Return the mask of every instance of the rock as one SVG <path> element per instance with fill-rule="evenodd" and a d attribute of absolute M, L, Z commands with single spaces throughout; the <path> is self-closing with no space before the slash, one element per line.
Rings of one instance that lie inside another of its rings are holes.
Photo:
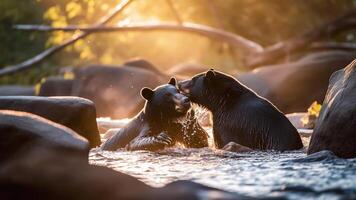
<path fill-rule="evenodd" d="M 324 150 L 319 152 L 306 156 L 308 157 L 297 159 L 292 160 L 293 162 L 304 163 L 304 162 L 307 163 L 314 162 L 329 161 L 334 160 L 339 158 L 332 152 L 327 150 Z"/>
<path fill-rule="evenodd" d="M 183 199 L 202 199 L 231 200 L 233 199 L 238 200 L 248 200 L 259 199 L 257 198 L 253 198 L 245 196 L 230 192 L 228 192 L 214 188 L 210 187 L 190 181 L 183 180 L 179 180 L 168 184 L 163 188 L 161 189 L 164 193 L 168 192 L 173 193 L 173 194 L 178 192 L 183 193 L 190 194 L 188 197 L 188 195 Z"/>
<path fill-rule="evenodd" d="M 303 112 L 307 110 L 311 103 L 315 101 L 322 102 L 326 92 L 329 78 L 331 74 L 349 63 L 355 58 L 356 54 L 355 52 L 340 51 L 332 50 L 334 51 L 326 51 L 308 54 L 308 55 L 296 61 L 274 65 L 262 67 L 247 73 L 236 75 L 236 78 L 260 95 L 266 98 L 279 108 L 283 113 Z"/>
<path fill-rule="evenodd" d="M 38 94 L 38 96 L 70 96 L 72 95 L 72 91 L 73 83 L 74 81 L 70 79 L 66 79 L 60 76 L 52 76 L 54 77 L 49 77 L 42 80 L 41 83 L 38 84 L 39 89 Z"/>
<path fill-rule="evenodd" d="M 97 117 L 110 117 L 114 119 L 130 118 L 135 116 L 144 106 L 144 102 L 140 96 L 140 90 L 144 87 L 155 88 L 155 87 L 164 83 L 170 78 L 163 74 L 157 72 L 158 69 L 154 70 L 141 66 L 104 66 L 100 65 L 94 66 L 95 65 L 82 68 L 75 71 L 75 77 L 72 90 L 72 95 L 90 99 L 95 103 L 97 110 Z"/>
<path fill-rule="evenodd" d="M 97 112 L 97 117 L 109 117 L 118 119 L 134 117 L 135 114 L 142 109 L 144 102 L 139 95 L 141 88 L 146 87 L 155 88 L 155 87 L 164 83 L 169 79 L 169 76 L 165 74 L 148 61 L 141 59 L 135 59 L 118 66 L 112 65 L 93 65 L 72 69 L 63 69 L 63 75 L 50 77 L 44 79 L 38 85 L 39 91 L 38 96 L 76 96 L 88 99 L 95 103 Z"/>
<path fill-rule="evenodd" d="M 34 96 L 35 94 L 35 89 L 33 86 L 29 86 L 11 85 L 7 85 L 5 86 L 0 86 L 0 96 Z"/>
<path fill-rule="evenodd" d="M 4 110 L 0 110 L 0 163 L 12 158 L 17 157 L 18 152 L 25 151 L 33 147 L 40 146 L 48 148 L 53 148 L 73 154 L 77 154 L 88 160 L 89 144 L 87 140 L 68 128 L 33 114 L 23 112 Z"/>
<path fill-rule="evenodd" d="M 60 124 L 70 128 L 76 132 L 80 135 L 88 139 L 91 147 L 94 147 L 100 145 L 100 137 L 97 126 L 96 121 L 96 112 L 94 104 L 90 101 L 82 98 L 74 97 L 41 97 L 19 96 L 8 96 L 6 97 L 0 97 L 0 109 L 22 111 L 32 113 L 48 119 L 52 121 Z"/>
<path fill-rule="evenodd" d="M 310 154 L 324 150 L 330 150 L 338 156 L 344 158 L 349 158 L 356 157 L 356 105 L 355 101 L 356 97 L 356 59 L 345 68 L 334 73 L 330 78 L 328 90 L 326 95 L 310 141 L 308 152 Z"/>
<path fill-rule="evenodd" d="M 163 74 L 158 68 L 148 61 L 144 59 L 139 58 L 135 58 L 135 59 L 130 60 L 124 63 L 123 62 L 123 66 L 134 67 L 142 69 L 144 69 L 155 72 L 159 74 Z"/>
<path fill-rule="evenodd" d="M 234 142 L 230 142 L 221 149 L 223 150 L 232 152 L 241 153 L 249 152 L 254 151 L 251 148 L 238 144 Z"/>

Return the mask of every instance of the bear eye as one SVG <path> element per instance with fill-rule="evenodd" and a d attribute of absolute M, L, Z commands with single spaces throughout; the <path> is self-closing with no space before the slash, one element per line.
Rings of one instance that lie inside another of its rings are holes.
<path fill-rule="evenodd" d="M 169 93 L 166 93 L 165 95 L 166 97 L 170 97 L 173 96 Z"/>

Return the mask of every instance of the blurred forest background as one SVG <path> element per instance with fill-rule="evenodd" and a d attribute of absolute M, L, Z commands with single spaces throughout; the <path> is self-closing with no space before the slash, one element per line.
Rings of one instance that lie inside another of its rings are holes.
<path fill-rule="evenodd" d="M 147 59 L 163 70 L 182 63 L 197 63 L 208 66 L 212 66 L 223 71 L 244 70 L 241 60 L 241 54 L 238 49 L 227 44 L 194 34 L 178 32 L 151 31 L 153 32 L 123 32 L 95 33 L 79 41 L 44 61 L 38 66 L 29 70 L 0 78 L 0 84 L 34 84 L 44 77 L 55 73 L 58 68 L 68 66 L 80 67 L 89 64 L 113 64 L 118 65 L 129 59 L 139 57 Z M 356 0 L 230 0 L 174 0 L 174 5 L 177 10 L 182 21 L 206 25 L 222 29 L 242 36 L 265 46 L 287 39 L 312 29 L 339 16 L 356 7 Z M 0 0 L 0 37 L 1 41 L 0 50 L 0 67 L 21 62 L 52 46 L 60 43 L 73 36 L 73 33 L 60 31 L 52 32 L 26 32 L 15 30 L 11 27 L 16 24 L 44 24 L 53 26 L 80 25 L 90 25 L 96 22 L 118 4 L 121 0 Z M 136 0 L 127 7 L 122 14 L 107 24 L 123 24 L 153 22 L 176 22 L 176 19 L 166 0 Z M 355 41 L 353 34 L 343 34 L 332 39 L 336 41 Z"/>

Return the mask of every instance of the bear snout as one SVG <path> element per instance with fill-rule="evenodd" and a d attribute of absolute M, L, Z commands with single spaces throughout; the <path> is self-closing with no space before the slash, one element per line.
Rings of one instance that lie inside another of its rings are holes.
<path fill-rule="evenodd" d="M 175 95 L 174 99 L 175 105 L 176 103 L 175 108 L 178 112 L 182 112 L 183 113 L 189 110 L 191 106 L 189 98 L 181 94 L 177 94 L 179 95 Z"/>
<path fill-rule="evenodd" d="M 190 104 L 190 101 L 188 97 L 184 96 L 184 98 L 183 96 L 181 100 L 183 104 Z"/>
<path fill-rule="evenodd" d="M 189 95 L 190 91 L 189 87 L 190 83 L 190 81 L 188 80 L 184 80 L 186 81 L 181 81 L 178 83 L 178 87 L 181 92 L 186 95 Z"/>
<path fill-rule="evenodd" d="M 182 105 L 187 108 L 189 109 L 190 107 L 190 103 L 191 103 L 188 97 L 187 98 L 186 96 L 182 98 Z"/>

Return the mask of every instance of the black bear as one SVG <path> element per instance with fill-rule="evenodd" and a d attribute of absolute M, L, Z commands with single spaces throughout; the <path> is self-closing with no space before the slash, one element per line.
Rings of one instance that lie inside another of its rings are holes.
<path fill-rule="evenodd" d="M 213 131 L 215 146 L 221 148 L 230 142 L 234 142 L 254 149 L 265 150 L 270 149 L 282 151 L 299 149 L 303 147 L 300 137 L 297 131 L 285 116 L 273 105 L 267 100 L 259 96 L 254 92 L 239 82 L 234 78 L 223 73 L 212 70 L 196 75 L 190 80 L 183 81 L 179 83 L 179 88 L 183 94 L 187 95 L 193 103 L 196 103 L 210 110 L 213 116 Z"/>
<path fill-rule="evenodd" d="M 104 143 L 101 148 L 104 150 L 114 150 L 125 147 L 128 150 L 149 150 L 153 151 L 158 150 L 176 143 L 181 143 L 187 147 L 199 148 L 208 146 L 207 134 L 196 121 L 193 111 L 188 112 L 191 107 L 189 98 L 179 92 L 174 78 L 171 78 L 168 84 L 160 86 L 153 90 L 144 87 L 141 91 L 141 95 L 146 101 L 145 107 L 143 109 L 133 120 L 115 134 Z"/>

